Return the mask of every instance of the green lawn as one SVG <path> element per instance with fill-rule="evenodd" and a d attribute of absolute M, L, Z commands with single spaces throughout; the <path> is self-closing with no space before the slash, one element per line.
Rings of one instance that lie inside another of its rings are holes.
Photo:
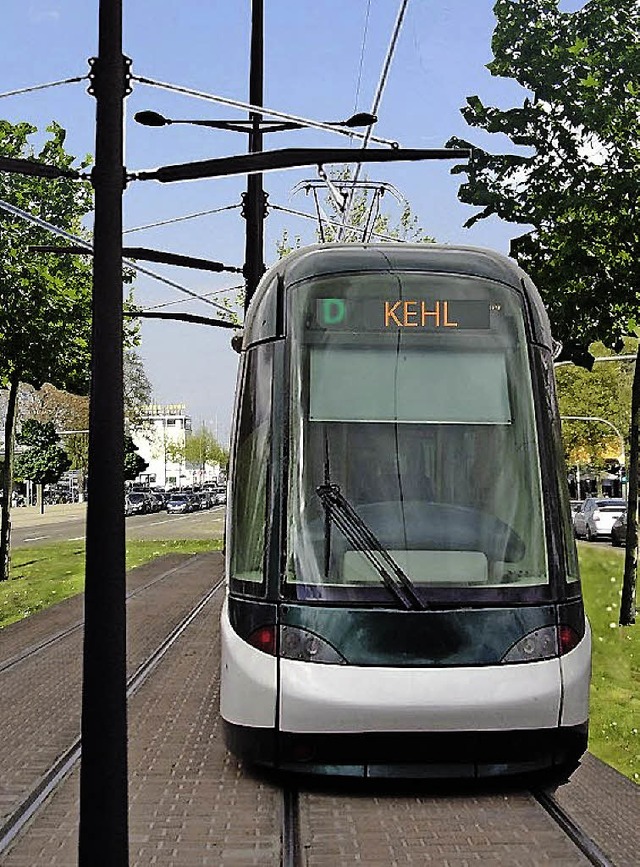
<path fill-rule="evenodd" d="M 84 542 L 67 541 L 53 545 L 17 548 L 12 552 L 11 579 L 0 583 L 0 628 L 69 597 L 82 592 L 84 588 Z M 157 557 L 172 553 L 190 554 L 222 549 L 222 540 L 210 540 L 148 541 L 127 541 L 127 570 Z"/>
<path fill-rule="evenodd" d="M 593 632 L 593 671 L 592 675 L 589 748 L 591 752 L 636 782 L 640 784 L 640 622 L 630 627 L 619 627 L 618 622 L 624 555 L 620 550 L 578 542 L 585 605 Z"/>

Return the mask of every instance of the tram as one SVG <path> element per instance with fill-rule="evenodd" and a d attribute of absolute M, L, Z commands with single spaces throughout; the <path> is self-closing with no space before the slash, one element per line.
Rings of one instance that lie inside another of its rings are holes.
<path fill-rule="evenodd" d="M 264 274 L 246 317 L 237 390 L 226 536 L 227 595 L 221 618 L 221 711 L 229 749 L 249 762 L 308 773 L 374 777 L 480 777 L 575 767 L 587 744 L 591 640 L 583 605 L 570 514 L 553 371 L 554 349 L 548 319 L 536 288 L 514 261 L 491 251 L 466 247 L 385 243 L 311 246 L 295 252 Z"/>

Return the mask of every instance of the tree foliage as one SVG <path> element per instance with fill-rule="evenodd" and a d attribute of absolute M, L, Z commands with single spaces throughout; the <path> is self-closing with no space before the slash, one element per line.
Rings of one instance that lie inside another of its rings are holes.
<path fill-rule="evenodd" d="M 562 366 L 556 370 L 557 389 L 561 416 L 580 416 L 604 419 L 620 431 L 625 445 L 606 423 L 590 421 L 564 421 L 562 430 L 567 464 L 588 464 L 597 469 L 604 469 L 608 458 L 618 458 L 623 446 L 625 455 L 629 453 L 629 438 L 631 391 L 633 375 L 633 363 L 629 361 L 595 363 L 592 372 L 574 365 Z M 606 357 L 612 355 L 600 344 L 589 348 L 596 357 Z M 625 355 L 637 352 L 637 341 L 626 339 L 624 349 Z"/>
<path fill-rule="evenodd" d="M 452 170 L 468 172 L 468 181 L 459 189 L 461 201 L 483 207 L 467 224 L 494 215 L 512 222 L 528 224 L 534 229 L 512 242 L 511 251 L 539 286 L 556 334 L 564 344 L 564 356 L 589 367 L 594 361 L 587 348 L 596 339 L 619 350 L 625 335 L 633 334 L 640 301 L 640 231 L 638 217 L 638 182 L 640 178 L 640 53 L 638 49 L 638 0 L 589 0 L 578 12 L 561 12 L 558 0 L 497 0 L 494 9 L 497 21 L 492 42 L 494 60 L 487 66 L 493 75 L 513 78 L 530 92 L 521 105 L 507 110 L 485 106 L 477 95 L 469 97 L 463 113 L 469 125 L 508 136 L 514 146 L 526 146 L 530 153 L 512 152 L 495 155 L 476 147 L 471 165 Z M 634 623 L 638 541 L 638 503 L 636 482 L 639 464 L 640 396 L 640 350 L 633 379 L 629 465 L 628 530 L 620 624 Z M 456 137 L 448 145 L 474 147 Z"/>
<path fill-rule="evenodd" d="M 213 432 L 203 424 L 198 430 L 192 432 L 183 442 L 177 441 L 168 442 L 166 448 L 167 455 L 169 459 L 178 463 L 185 463 L 189 469 L 205 472 L 207 467 L 217 464 L 224 467 L 228 463 L 229 454 L 218 442 Z"/>
<path fill-rule="evenodd" d="M 17 455 L 15 463 L 15 474 L 17 478 L 31 481 L 38 485 L 52 484 L 58 481 L 63 473 L 70 467 L 70 460 L 65 450 L 60 444 L 59 437 L 52 422 L 40 422 L 34 419 L 29 419 L 23 424 L 21 433 L 17 437 L 18 444 L 28 446 L 26 450 Z"/>
<path fill-rule="evenodd" d="M 132 437 L 126 435 L 125 439 L 124 458 L 124 476 L 125 480 L 134 480 L 149 467 L 148 463 L 138 452 Z"/>
<path fill-rule="evenodd" d="M 469 97 L 462 114 L 471 126 L 507 136 L 514 145 L 527 147 L 530 151 L 493 154 L 455 138 L 449 144 L 474 147 L 472 167 L 456 167 L 453 171 L 468 171 L 468 181 L 461 186 L 459 196 L 463 202 L 483 207 L 466 225 L 496 214 L 507 221 L 532 225 L 534 229 L 513 242 L 512 251 L 540 288 L 556 333 L 566 346 L 566 356 L 584 360 L 586 347 L 596 339 L 614 347 L 628 331 L 628 322 L 640 305 L 640 272 L 637 183 L 640 176 L 640 71 L 637 0 L 589 0 L 579 12 L 560 12 L 557 0 L 497 0 L 494 8 L 497 21 L 492 43 L 494 58 L 488 67 L 493 75 L 513 78 L 529 91 L 521 106 L 504 110 L 484 105 L 478 95 Z"/>
<path fill-rule="evenodd" d="M 4 436 L 5 448 L 2 476 L 3 501 L 0 534 L 0 569 L 4 578 L 8 577 L 10 541 L 9 496 L 12 485 L 15 417 L 20 382 L 38 388 L 48 381 L 57 387 L 80 393 L 87 393 L 90 378 L 91 300 L 91 262 L 83 257 L 53 256 L 32 251 L 30 247 L 48 243 L 51 237 L 47 231 L 0 208 L 0 386 L 8 389 Z M 62 178 L 53 180 L 4 172 L 0 174 L 0 199 L 74 234 L 82 234 L 82 220 L 92 207 L 91 184 Z M 76 160 L 64 150 L 65 130 L 53 122 L 47 129 L 49 136 L 37 153 L 28 140 L 37 130 L 27 123 L 12 124 L 0 120 L 0 154 L 5 157 L 38 160 L 67 170 Z M 88 160 L 83 160 L 79 167 L 86 167 Z"/>
<path fill-rule="evenodd" d="M 143 360 L 134 348 L 127 348 L 124 352 L 123 366 L 124 382 L 124 407 L 125 417 L 130 427 L 137 427 L 141 424 L 146 408 L 151 401 L 152 393 L 152 385 L 146 373 Z"/>
<path fill-rule="evenodd" d="M 15 378 L 38 388 L 46 381 L 76 393 L 86 393 L 89 384 L 91 285 L 91 260 L 77 256 L 56 256 L 30 251 L 29 247 L 51 243 L 51 235 L 44 229 L 0 209 L 0 266 L 2 270 L 0 285 L 0 382 L 4 387 Z M 0 198 L 38 217 L 75 234 L 82 234 L 82 218 L 92 209 L 92 193 L 89 183 L 65 179 L 51 180 L 2 172 L 0 176 Z M 64 151 L 65 131 L 55 123 L 47 127 L 50 136 L 36 155 L 27 138 L 37 130 L 26 123 L 14 125 L 0 120 L 0 152 L 4 157 L 35 158 L 45 163 L 69 169 L 76 159 Z"/>

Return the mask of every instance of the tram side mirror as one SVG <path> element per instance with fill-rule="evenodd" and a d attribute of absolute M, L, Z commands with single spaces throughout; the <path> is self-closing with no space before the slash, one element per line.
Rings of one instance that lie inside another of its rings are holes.
<path fill-rule="evenodd" d="M 243 331 L 239 331 L 234 333 L 231 339 L 231 346 L 236 353 L 240 354 L 242 350 L 243 335 Z"/>

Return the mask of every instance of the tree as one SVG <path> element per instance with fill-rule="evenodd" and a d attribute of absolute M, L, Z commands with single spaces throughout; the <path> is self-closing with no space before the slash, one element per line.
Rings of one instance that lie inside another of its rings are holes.
<path fill-rule="evenodd" d="M 5 448 L 2 483 L 3 495 L 0 549 L 1 577 L 7 578 L 10 527 L 9 498 L 12 483 L 16 402 L 20 382 L 39 388 L 45 382 L 79 393 L 86 393 L 89 385 L 91 284 L 91 263 L 83 257 L 52 256 L 30 252 L 28 247 L 50 242 L 47 231 L 8 214 L 4 209 L 0 214 L 0 384 L 8 390 L 4 435 Z M 75 234 L 82 234 L 81 221 L 92 205 L 91 184 L 62 178 L 53 180 L 0 172 L 0 198 Z M 37 130 L 25 122 L 16 125 L 0 120 L 0 155 L 12 158 L 34 158 L 34 152 L 27 139 Z M 76 159 L 64 151 L 65 131 L 54 122 L 47 129 L 50 135 L 36 156 L 39 161 L 69 169 Z"/>
<path fill-rule="evenodd" d="M 70 460 L 66 452 L 59 443 L 59 437 L 52 422 L 40 422 L 34 419 L 29 419 L 22 424 L 22 429 L 17 438 L 18 444 L 28 446 L 27 450 L 18 454 L 15 463 L 15 476 L 20 479 L 28 480 L 36 484 L 38 488 L 38 499 L 40 506 L 40 511 L 44 513 L 43 485 L 56 483 L 61 476 L 70 466 Z"/>
<path fill-rule="evenodd" d="M 590 367 L 593 362 L 587 347 L 598 339 L 609 347 L 620 348 L 622 337 L 633 333 L 633 324 L 640 302 L 640 273 L 638 203 L 637 189 L 640 172 L 640 87 L 637 41 L 637 0 L 589 0 L 579 12 L 560 12 L 557 0 L 497 0 L 494 8 L 497 23 L 492 42 L 494 58 L 488 67 L 492 74 L 515 79 L 530 92 L 520 107 L 503 110 L 485 106 L 477 95 L 469 97 L 463 113 L 468 123 L 489 133 L 504 133 L 514 145 L 530 147 L 530 153 L 512 152 L 494 155 L 454 137 L 448 145 L 473 147 L 474 157 L 469 166 L 452 169 L 468 172 L 468 181 L 460 187 L 459 198 L 465 203 L 483 206 L 465 225 L 493 215 L 534 228 L 513 242 L 510 250 L 539 286 L 555 331 L 564 345 L 563 356 Z M 629 488 L 628 524 L 635 543 L 627 545 L 623 599 L 634 599 L 637 567 L 637 501 Z M 629 472 L 635 480 L 638 467 L 638 436 L 630 434 Z M 637 360 L 631 403 L 640 407 L 640 365 Z M 635 621 L 634 602 L 620 612 L 621 624 Z"/>
<path fill-rule="evenodd" d="M 147 469 L 148 463 L 138 452 L 131 436 L 125 436 L 124 470 L 125 472 L 124 476 L 125 480 L 133 480 Z"/>
<path fill-rule="evenodd" d="M 562 416 L 598 417 L 606 420 L 623 434 L 624 446 L 612 429 L 605 424 L 581 421 L 564 422 L 562 432 L 567 464 L 586 463 L 598 469 L 606 468 L 607 458 L 619 455 L 624 447 L 625 456 L 629 451 L 629 441 L 625 434 L 629 431 L 630 419 L 631 390 L 633 375 L 633 364 L 628 361 L 596 363 L 591 371 L 574 365 L 562 366 L 557 369 L 556 376 L 560 412 Z M 612 355 L 600 344 L 590 346 L 591 353 L 597 357 L 606 357 Z M 637 351 L 637 342 L 627 338 L 623 354 L 630 354 Z"/>
<path fill-rule="evenodd" d="M 124 404 L 125 416 L 130 427 L 138 427 L 142 421 L 145 414 L 145 410 L 151 400 L 152 392 L 152 387 L 145 370 L 143 360 L 133 348 L 127 348 L 124 352 Z"/>
<path fill-rule="evenodd" d="M 229 456 L 228 452 L 219 444 L 213 432 L 202 424 L 199 430 L 193 432 L 183 443 L 177 442 L 168 442 L 166 448 L 167 456 L 173 461 L 185 463 L 192 471 L 196 471 L 203 477 L 206 472 L 206 468 L 213 465 L 226 466 Z"/>

